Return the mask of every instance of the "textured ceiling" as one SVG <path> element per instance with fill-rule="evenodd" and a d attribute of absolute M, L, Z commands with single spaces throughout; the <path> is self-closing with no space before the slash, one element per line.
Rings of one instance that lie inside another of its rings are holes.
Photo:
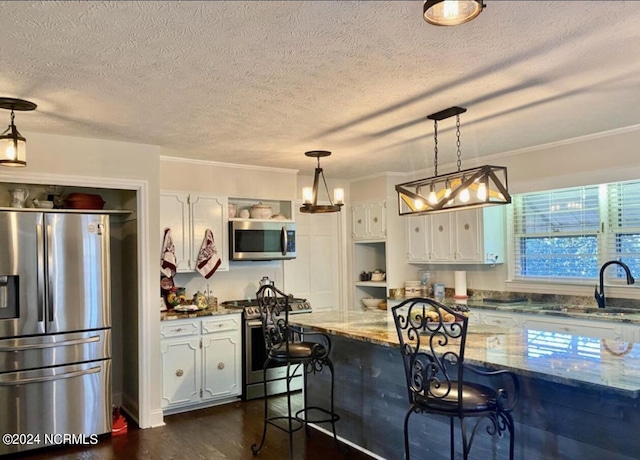
<path fill-rule="evenodd" d="M 41 132 L 160 145 L 165 155 L 313 171 L 315 160 L 304 157 L 305 150 L 327 149 L 334 155 L 322 161 L 328 177 L 350 178 L 387 170 L 400 171 L 429 168 L 433 161 L 433 124 L 425 116 L 456 104 L 469 109 L 462 117 L 462 159 L 491 155 L 640 123 L 640 1 L 498 1 L 486 0 L 487 9 L 473 22 L 452 28 L 431 27 L 422 20 L 422 1 L 187 2 L 1 2 L 0 96 L 25 98 L 39 104 L 35 112 L 16 115 L 16 123 L 22 132 Z M 455 161 L 454 119 L 440 123 L 441 164 Z"/>

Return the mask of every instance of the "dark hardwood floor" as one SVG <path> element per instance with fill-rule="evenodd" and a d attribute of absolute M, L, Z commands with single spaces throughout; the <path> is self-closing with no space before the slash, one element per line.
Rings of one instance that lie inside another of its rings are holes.
<path fill-rule="evenodd" d="M 263 400 L 233 403 L 165 417 L 166 426 L 142 430 L 135 427 L 130 422 L 127 434 L 103 438 L 96 446 L 75 447 L 59 446 L 5 457 L 9 459 L 58 460 L 155 459 L 262 460 L 286 460 L 288 456 L 288 438 L 286 433 L 273 427 L 268 428 L 266 444 L 257 457 L 252 455 L 250 446 L 259 441 L 262 433 Z M 302 429 L 294 434 L 295 460 L 330 460 L 334 459 L 371 460 L 369 456 L 343 445 L 339 450 L 332 438 L 312 428 L 308 439 Z M 286 400 L 281 396 L 270 398 L 276 410 L 285 407 Z"/>

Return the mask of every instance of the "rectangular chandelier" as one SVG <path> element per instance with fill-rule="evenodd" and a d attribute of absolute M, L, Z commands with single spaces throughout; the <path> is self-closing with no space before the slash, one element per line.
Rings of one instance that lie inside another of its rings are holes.
<path fill-rule="evenodd" d="M 415 180 L 395 186 L 398 196 L 398 207 L 400 215 L 422 214 L 456 210 L 462 208 L 473 208 L 491 205 L 498 205 L 511 203 L 511 197 L 508 192 L 507 181 L 507 167 L 486 165 L 478 167 L 424 179 Z"/>
<path fill-rule="evenodd" d="M 462 165 L 460 143 L 460 114 L 466 112 L 466 108 L 458 107 L 452 107 L 428 116 L 428 119 L 434 120 L 434 176 L 430 178 L 415 180 L 401 184 L 395 186 L 398 197 L 398 207 L 400 215 L 415 215 L 481 207 L 492 205 L 501 205 L 511 203 L 511 197 L 508 192 L 507 171 L 506 167 L 487 165 L 464 170 L 459 169 Z M 457 171 L 449 174 L 438 175 L 438 121 L 456 116 L 457 158 Z"/>

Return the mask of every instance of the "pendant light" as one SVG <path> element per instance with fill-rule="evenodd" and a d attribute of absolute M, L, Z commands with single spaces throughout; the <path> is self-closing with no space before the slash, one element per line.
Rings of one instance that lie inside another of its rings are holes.
<path fill-rule="evenodd" d="M 341 188 L 334 189 L 334 198 L 332 202 L 324 175 L 323 170 L 320 166 L 320 158 L 330 156 L 332 152 L 323 150 L 305 151 L 305 155 L 309 157 L 317 158 L 317 166 L 315 169 L 313 187 L 303 187 L 303 205 L 300 209 L 300 212 L 307 213 L 321 213 L 338 212 L 344 204 L 344 190 Z M 321 178 L 329 200 L 330 205 L 318 205 L 318 191 L 320 179 Z"/>
<path fill-rule="evenodd" d="M 0 98 L 0 108 L 12 111 L 10 117 L 11 122 L 7 130 L 0 135 L 0 165 L 11 167 L 26 167 L 26 140 L 18 131 L 14 123 L 15 116 L 14 111 L 32 111 L 38 106 L 31 102 L 19 99 L 11 98 Z"/>
<path fill-rule="evenodd" d="M 480 14 L 485 6 L 486 6 L 482 0 L 429 0 L 425 2 L 423 9 L 423 16 L 425 21 L 430 24 L 441 26 L 453 26 L 465 23 L 471 21 Z"/>
<path fill-rule="evenodd" d="M 426 117 L 434 121 L 434 176 L 429 178 L 416 180 L 401 184 L 395 186 L 398 196 L 399 215 L 417 215 L 469 208 L 508 204 L 511 200 L 507 183 L 507 167 L 486 165 L 461 171 L 460 114 L 466 112 L 466 108 L 452 107 Z M 449 174 L 438 175 L 438 122 L 456 115 L 456 123 L 457 171 Z"/>

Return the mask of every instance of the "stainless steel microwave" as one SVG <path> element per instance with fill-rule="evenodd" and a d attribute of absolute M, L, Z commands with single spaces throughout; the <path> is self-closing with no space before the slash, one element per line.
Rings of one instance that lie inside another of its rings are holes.
<path fill-rule="evenodd" d="M 269 222 L 261 221 L 229 221 L 230 260 L 265 260 L 294 259 L 296 255 L 296 230 L 295 223 L 278 221 Z"/>

